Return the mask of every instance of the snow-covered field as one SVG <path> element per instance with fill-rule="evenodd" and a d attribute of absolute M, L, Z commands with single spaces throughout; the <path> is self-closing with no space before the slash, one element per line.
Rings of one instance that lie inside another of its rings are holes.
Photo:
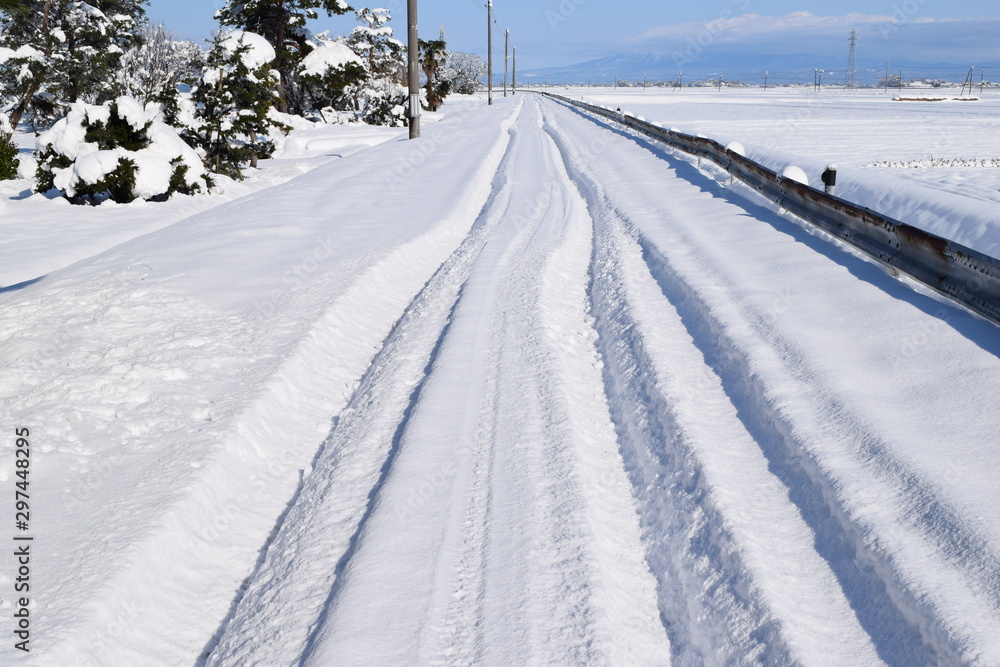
<path fill-rule="evenodd" d="M 47 665 L 738 664 L 870 665 L 1000 664 L 1000 449 L 1000 339 L 997 327 L 898 279 L 680 156 L 549 100 L 521 93 L 489 107 L 474 99 L 453 104 L 412 143 L 398 130 L 316 127 L 288 139 L 277 159 L 225 194 L 153 204 L 83 208 L 22 193 L 28 182 L 7 184 L 0 205 L 0 464 L 0 508 L 10 537 L 30 535 L 30 655 L 15 650 L 18 564 L 13 547 L 0 551 L 0 662 Z M 943 171 L 937 188 L 867 162 L 927 158 L 927 136 L 966 123 L 994 136 L 949 146 L 935 157 L 998 157 L 994 101 L 911 113 L 880 98 L 801 104 L 815 115 L 784 135 L 795 99 L 692 96 L 687 102 L 622 105 L 651 120 L 746 145 L 753 158 L 780 162 L 790 156 L 812 176 L 830 160 L 842 163 L 842 195 L 870 193 L 890 216 L 928 209 L 923 224 L 989 251 L 999 217 L 985 185 L 951 187 Z M 15 428 L 30 429 L 30 529 L 15 528 Z M 960 205 L 991 223 L 973 231 L 947 213 Z M 847 141 L 852 114 L 871 154 Z M 844 140 L 805 139 L 808 125 Z"/>
<path fill-rule="evenodd" d="M 549 88 L 548 92 L 619 109 L 691 134 L 704 134 L 725 144 L 736 140 L 745 146 L 748 157 L 779 171 L 790 164 L 804 168 L 815 186 L 827 164 L 838 166 L 838 195 L 991 254 L 1000 258 L 1000 222 L 996 213 L 1000 200 L 1000 93 L 989 91 L 974 101 L 929 102 L 895 101 L 898 92 L 829 90 L 818 94 L 803 88 L 751 89 L 691 89 L 674 92 L 668 89 Z M 932 89 L 905 93 L 904 98 L 960 97 L 957 87 L 944 94 Z M 965 166 L 974 161 L 987 161 L 988 167 Z M 922 168 L 900 167 L 913 162 Z"/>

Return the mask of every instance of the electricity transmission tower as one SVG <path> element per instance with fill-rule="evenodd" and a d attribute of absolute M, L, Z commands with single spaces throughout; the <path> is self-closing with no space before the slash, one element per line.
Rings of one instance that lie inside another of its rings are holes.
<path fill-rule="evenodd" d="M 856 67 L 856 48 L 859 41 L 856 29 L 852 29 L 851 36 L 849 40 L 849 55 L 847 69 L 845 79 L 845 87 L 850 90 L 854 90 L 857 88 Z"/>

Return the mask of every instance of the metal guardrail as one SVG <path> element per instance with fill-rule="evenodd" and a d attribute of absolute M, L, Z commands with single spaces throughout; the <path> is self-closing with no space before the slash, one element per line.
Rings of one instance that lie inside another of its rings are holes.
<path fill-rule="evenodd" d="M 627 114 L 549 93 L 542 94 L 624 125 L 686 153 L 710 160 L 784 209 L 831 235 L 848 243 L 872 258 L 900 273 L 905 274 L 995 323 L 1000 325 L 1000 260 L 782 176 L 708 138 L 689 135 L 657 126 Z"/>

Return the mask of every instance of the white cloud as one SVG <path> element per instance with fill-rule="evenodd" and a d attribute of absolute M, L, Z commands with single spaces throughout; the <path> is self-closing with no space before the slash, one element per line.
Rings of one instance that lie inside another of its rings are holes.
<path fill-rule="evenodd" d="M 807 11 L 799 11 L 776 17 L 753 14 L 736 15 L 731 10 L 723 10 L 717 18 L 703 23 L 688 23 L 650 28 L 633 39 L 633 45 L 661 52 L 679 54 L 696 52 L 702 54 L 713 50 L 731 52 L 738 51 L 779 54 L 797 53 L 830 54 L 843 52 L 851 30 L 857 28 L 866 57 L 888 58 L 927 62 L 941 60 L 995 61 L 1000 55 L 995 48 L 995 36 L 1000 28 L 1000 17 L 964 18 L 933 18 L 897 9 L 890 15 L 872 15 L 856 13 L 839 16 L 819 16 Z"/>

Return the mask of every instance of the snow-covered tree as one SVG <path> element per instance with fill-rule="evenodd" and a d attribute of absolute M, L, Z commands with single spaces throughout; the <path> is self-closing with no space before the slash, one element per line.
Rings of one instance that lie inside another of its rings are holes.
<path fill-rule="evenodd" d="M 439 73 L 446 64 L 447 60 L 447 51 L 445 41 L 440 39 L 438 40 L 419 40 L 420 62 L 426 79 L 425 86 L 426 93 L 425 97 L 427 108 L 431 111 L 435 111 L 439 108 L 450 91 L 450 82 L 441 79 Z"/>
<path fill-rule="evenodd" d="M 144 103 L 160 98 L 179 83 L 197 78 L 205 64 L 205 52 L 199 45 L 187 40 L 180 40 L 162 25 L 147 25 L 141 28 L 142 41 L 123 54 L 115 82 L 118 94 L 134 97 Z"/>
<path fill-rule="evenodd" d="M 311 51 L 310 40 L 312 36 L 306 25 L 308 21 L 318 18 L 318 9 L 324 10 L 329 16 L 343 14 L 352 8 L 343 0 L 227 0 L 225 6 L 216 13 L 216 18 L 224 26 L 229 26 L 261 35 L 271 44 L 275 51 L 274 67 L 280 75 L 278 82 L 279 107 L 282 112 L 293 111 L 300 114 L 303 110 L 302 93 L 295 76 L 302 60 Z"/>
<path fill-rule="evenodd" d="M 369 77 L 375 79 L 390 79 L 399 80 L 401 67 L 405 66 L 405 46 L 393 37 L 393 29 L 387 24 L 392 20 L 389 9 L 373 9 L 363 8 L 356 12 L 357 19 L 361 24 L 353 29 L 346 43 L 364 60 Z"/>
<path fill-rule="evenodd" d="M 0 113 L 0 180 L 6 180 L 16 178 L 19 161 L 18 160 L 18 149 L 11 139 L 12 131 L 7 114 Z"/>
<path fill-rule="evenodd" d="M 124 50 L 141 43 L 141 27 L 145 21 L 144 0 L 18 0 L 20 9 L 8 13 L 8 20 L 0 37 L 0 80 L 14 99 L 10 120 L 15 126 L 27 112 L 38 112 L 40 124 L 45 124 L 44 111 L 57 111 L 61 106 L 80 100 L 99 103 L 114 96 L 114 77 Z"/>
<path fill-rule="evenodd" d="M 473 94 L 481 90 L 483 84 L 481 78 L 488 75 L 488 67 L 479 55 L 461 52 L 448 51 L 445 64 L 438 73 L 440 80 L 450 83 L 450 91 L 459 94 Z"/>
<path fill-rule="evenodd" d="M 319 111 L 355 111 L 357 106 L 354 94 L 364 83 L 368 76 L 366 67 L 360 56 L 342 41 L 326 39 L 326 33 L 316 36 L 313 50 L 304 58 L 297 73 L 302 89 L 306 107 Z"/>
<path fill-rule="evenodd" d="M 193 85 L 189 97 L 176 94 L 166 100 L 164 112 L 169 123 L 181 128 L 181 136 L 200 151 L 208 167 L 214 171 L 242 181 L 241 166 L 246 163 L 256 167 L 258 157 L 269 157 L 275 148 L 266 135 L 273 130 L 285 131 L 285 126 L 273 118 L 272 112 L 276 99 L 274 89 L 277 73 L 271 67 L 275 51 L 262 36 L 249 32 L 235 31 L 217 36 L 201 76 Z"/>
<path fill-rule="evenodd" d="M 360 118 L 369 124 L 390 125 L 404 125 L 407 90 L 403 87 L 401 73 L 405 67 L 405 46 L 393 37 L 393 29 L 387 24 L 392 18 L 388 9 L 365 9 L 357 10 L 356 16 L 361 25 L 355 27 L 346 43 L 360 56 L 365 66 L 367 75 L 365 80 L 352 87 L 351 94 Z"/>
<path fill-rule="evenodd" d="M 151 104 L 145 108 L 136 100 L 124 96 L 102 105 L 89 105 L 80 101 L 71 105 L 69 114 L 38 138 L 39 161 L 37 173 L 39 193 L 57 188 L 73 203 L 97 204 L 108 199 L 123 203 L 137 199 L 164 200 L 174 193 L 191 194 L 208 189 L 211 185 L 199 155 L 181 139 L 174 130 L 158 119 L 159 105 Z"/>

